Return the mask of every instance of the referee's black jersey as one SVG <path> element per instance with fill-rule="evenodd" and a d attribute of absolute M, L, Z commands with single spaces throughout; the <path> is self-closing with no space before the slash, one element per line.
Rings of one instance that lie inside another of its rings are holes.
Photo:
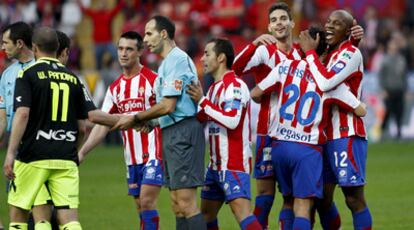
<path fill-rule="evenodd" d="M 77 149 L 78 129 L 78 119 L 86 119 L 89 111 L 96 109 L 88 93 L 78 77 L 71 72 L 62 64 L 57 59 L 47 58 L 39 58 L 34 65 L 28 67 L 19 73 L 16 82 L 14 104 L 14 109 L 21 107 L 30 107 L 30 113 L 26 129 L 19 147 L 16 159 L 26 163 L 41 160 L 59 159 L 60 160 L 72 160 L 78 163 Z"/>

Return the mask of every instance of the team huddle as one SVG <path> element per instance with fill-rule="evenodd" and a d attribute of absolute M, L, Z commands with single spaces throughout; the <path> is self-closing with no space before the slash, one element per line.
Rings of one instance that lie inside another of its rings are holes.
<path fill-rule="evenodd" d="M 0 85 L 0 110 L 7 112 L 7 129 L 11 134 L 3 171 L 9 181 L 10 229 L 28 229 L 28 216 L 32 212 L 36 230 L 52 229 L 51 211 L 55 212 L 59 229 L 72 230 L 82 229 L 78 219 L 79 189 L 78 165 L 84 161 L 87 154 L 102 141 L 110 130 L 122 129 L 127 176 L 128 192 L 134 199 L 140 219 L 140 229 L 159 229 L 160 217 L 157 210 L 157 201 L 162 185 L 169 189 L 172 209 L 176 218 L 176 229 L 219 229 L 218 213 L 224 202 L 229 205 L 241 229 L 268 229 L 268 217 L 275 197 L 276 185 L 283 197 L 283 205 L 279 215 L 279 228 L 283 230 L 312 229 L 316 212 L 324 229 L 341 229 L 341 219 L 332 197 L 337 184 L 342 190 L 348 207 L 352 213 L 354 229 L 363 230 L 372 228 L 372 218 L 364 196 L 367 138 L 362 118 L 366 113 L 365 105 L 361 101 L 361 82 L 363 75 L 362 55 L 357 47 L 364 31 L 345 10 L 332 11 L 323 28 L 311 27 L 300 34 L 298 43 L 292 42 L 292 30 L 294 26 L 289 7 L 284 3 L 276 3 L 269 8 L 269 34 L 261 35 L 235 57 L 231 41 L 223 38 L 213 38 L 205 46 L 201 60 L 204 74 L 210 74 L 215 81 L 204 95 L 193 60 L 174 42 L 175 24 L 164 16 L 154 16 L 146 24 L 144 37 L 133 31 L 123 33 L 118 40 L 117 51 L 122 74 L 108 87 L 101 111 L 96 108 L 82 82 L 78 77 L 65 67 L 68 46 L 64 34 L 47 27 L 32 29 L 23 23 L 11 24 L 3 30 L 2 47 L 9 57 L 19 60 L 3 72 Z M 252 166 L 251 133 L 251 99 L 259 104 L 255 158 Z M 160 55 L 162 61 L 156 74 L 140 62 L 145 44 L 151 52 Z M 257 188 L 255 208 L 251 211 L 250 176 L 252 168 Z M 240 76 L 248 73 L 255 77 L 256 85 L 251 91 Z M 85 118 L 96 124 L 86 139 Z M 210 158 L 206 170 L 204 159 L 207 138 Z M 197 204 L 197 189 L 201 185 L 201 208 Z"/>

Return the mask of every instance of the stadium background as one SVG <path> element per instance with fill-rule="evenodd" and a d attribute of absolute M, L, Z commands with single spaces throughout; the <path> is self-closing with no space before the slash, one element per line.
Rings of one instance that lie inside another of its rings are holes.
<path fill-rule="evenodd" d="M 414 198 L 411 194 L 414 190 L 412 179 L 414 172 L 412 165 L 414 159 L 414 70 L 414 0 L 291 0 L 287 2 L 291 7 L 296 25 L 294 31 L 294 38 L 311 24 L 323 24 L 331 11 L 338 8 L 344 8 L 350 11 L 365 30 L 365 37 L 359 46 L 364 55 L 365 71 L 363 86 L 363 99 L 368 105 L 369 112 L 365 120 L 369 130 L 370 147 L 369 149 L 367 198 L 373 213 L 375 229 L 409 229 L 414 223 Z M 202 76 L 200 59 L 203 48 L 208 39 L 214 36 L 224 36 L 232 40 L 237 53 L 258 35 L 267 32 L 267 8 L 276 1 L 262 0 L 203 0 L 197 1 L 125 0 L 119 12 L 107 26 L 111 31 L 114 45 L 121 32 L 133 29 L 143 34 L 146 20 L 154 14 L 163 14 L 173 19 L 177 26 L 176 39 L 179 46 L 188 52 L 195 62 L 206 87 L 211 80 L 210 76 Z M 72 39 L 71 55 L 68 66 L 85 80 L 97 104 L 101 104 L 107 85 L 119 75 L 120 71 L 116 58 L 106 53 L 103 58 L 104 68 L 96 69 L 96 59 L 94 55 L 93 19 L 83 14 L 75 0 L 1 0 L 0 5 L 0 26 L 21 20 L 25 21 L 35 26 L 42 25 L 52 26 L 68 34 Z M 81 167 L 81 197 L 80 218 L 86 229 L 132 229 L 138 222 L 131 199 L 126 196 L 125 171 L 120 147 L 106 145 L 95 150 Z M 396 128 L 395 122 L 390 123 L 390 134 L 382 135 L 381 125 L 385 112 L 383 101 L 383 91 L 380 87 L 378 73 L 385 47 L 389 39 L 396 34 L 398 38 L 409 68 L 407 79 L 406 104 L 403 119 L 402 140 L 395 140 Z M 161 226 L 165 229 L 172 229 L 174 221 L 168 204 L 169 200 L 165 190 L 160 201 Z M 93 9 L 100 8 L 110 10 L 118 4 L 116 0 L 82 0 L 83 6 Z M 0 182 L 0 218 L 7 223 L 5 184 Z M 226 229 L 237 229 L 236 223 L 227 207 L 220 219 Z M 343 216 L 344 229 L 351 229 L 350 216 L 343 204 L 342 195 L 338 193 L 337 199 Z M 156 70 L 160 60 L 156 55 L 146 52 L 141 60 L 144 64 Z M 4 52 L 0 52 L 0 72 L 11 62 L 6 59 Z M 115 133 L 106 140 L 108 144 L 119 143 L 120 139 Z M 278 198 L 271 215 L 276 219 L 276 212 L 280 207 Z M 242 76 L 250 86 L 254 84 L 249 76 Z M 3 161 L 5 140 L 1 144 L 1 158 Z"/>

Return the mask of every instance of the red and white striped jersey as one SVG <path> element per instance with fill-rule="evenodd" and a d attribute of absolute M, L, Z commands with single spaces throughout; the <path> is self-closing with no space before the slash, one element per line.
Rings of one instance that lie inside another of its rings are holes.
<path fill-rule="evenodd" d="M 135 114 L 149 109 L 155 102 L 155 95 L 153 91 L 153 85 L 157 75 L 148 68 L 143 66 L 139 74 L 130 78 L 126 78 L 122 75 L 111 84 L 108 89 L 103 103 L 102 110 L 109 113 L 130 114 Z M 155 127 L 150 133 L 138 132 L 134 129 L 130 129 L 122 131 L 122 135 L 124 144 L 124 157 L 127 165 L 133 165 L 146 163 L 149 160 L 156 159 L 161 160 L 161 131 L 159 127 Z"/>
<path fill-rule="evenodd" d="M 340 45 L 339 49 L 334 51 L 329 54 L 329 61 L 326 67 L 319 61 L 315 51 L 308 51 L 306 59 L 309 64 L 311 72 L 319 86 L 323 91 L 332 89 L 343 82 L 349 86 L 350 90 L 357 98 L 361 98 L 363 70 L 363 61 L 361 52 L 349 41 L 345 41 Z M 331 120 L 328 125 L 327 130 L 327 135 L 329 140 L 337 139 L 357 135 L 366 138 L 366 129 L 362 118 L 355 115 L 355 114 L 342 109 L 334 105 L 331 112 Z"/>
<path fill-rule="evenodd" d="M 249 173 L 251 166 L 251 158 L 250 121 L 249 117 L 250 103 L 250 93 L 246 84 L 231 71 L 224 74 L 223 79 L 214 83 L 209 89 L 207 95 L 200 100 L 197 117 L 202 122 L 206 121 L 209 133 L 210 153 L 210 160 L 209 167 L 214 170 L 231 170 Z"/>
<path fill-rule="evenodd" d="M 272 123 L 270 136 L 279 140 L 298 142 L 310 144 L 322 144 L 326 142 L 326 136 L 324 130 L 326 127 L 331 103 L 335 103 L 350 111 L 359 106 L 360 102 L 349 90 L 349 88 L 346 84 L 342 84 L 333 90 L 325 92 L 321 91 L 315 82 L 311 73 L 307 67 L 307 62 L 303 60 L 285 60 L 274 68 L 268 76 L 257 85 L 265 92 L 280 82 L 281 86 L 280 96 L 277 105 L 278 110 L 276 122 Z"/>
<path fill-rule="evenodd" d="M 282 61 L 287 59 L 294 60 L 300 60 L 302 55 L 298 44 L 294 44 L 290 53 L 286 53 L 279 49 L 276 45 L 277 44 L 256 46 L 250 43 L 235 59 L 232 67 L 236 74 L 240 76 L 247 73 L 254 74 L 256 83 L 260 82 L 264 78 L 265 78 L 274 67 Z M 263 96 L 260 104 L 257 125 L 257 135 L 268 135 L 270 132 L 270 122 L 275 119 L 276 109 L 274 106 L 277 102 L 278 94 L 276 89 Z"/>

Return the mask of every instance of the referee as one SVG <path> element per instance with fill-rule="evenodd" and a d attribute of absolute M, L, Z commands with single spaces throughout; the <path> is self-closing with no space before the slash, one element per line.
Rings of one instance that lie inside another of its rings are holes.
<path fill-rule="evenodd" d="M 172 203 L 172 208 L 176 217 L 176 229 L 195 229 L 199 230 L 206 229 L 206 224 L 196 202 L 197 192 L 197 187 L 203 185 L 204 179 L 204 159 L 205 143 L 203 127 L 195 117 L 197 112 L 197 106 L 185 91 L 187 85 L 198 80 L 195 65 L 187 54 L 176 46 L 174 39 L 175 26 L 168 18 L 161 16 L 154 16 L 146 23 L 144 40 L 150 51 L 161 56 L 163 60 L 158 69 L 158 75 L 155 85 L 155 89 L 157 104 L 147 110 L 137 114 L 122 117 L 115 127 L 125 129 L 142 124 L 157 117 L 162 131 L 162 147 L 165 177 L 166 184 L 170 190 L 170 195 Z"/>

